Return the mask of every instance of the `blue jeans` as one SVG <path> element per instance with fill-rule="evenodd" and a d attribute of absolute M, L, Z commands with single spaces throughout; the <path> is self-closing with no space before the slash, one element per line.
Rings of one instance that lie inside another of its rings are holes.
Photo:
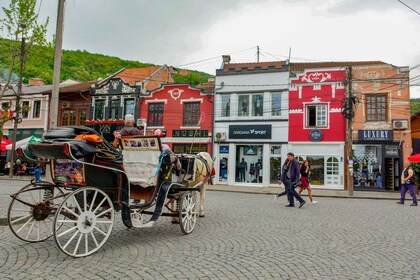
<path fill-rule="evenodd" d="M 297 193 L 294 187 L 292 187 L 292 183 L 290 179 L 286 179 L 284 183 L 287 193 L 288 198 L 290 205 L 294 205 L 294 198 L 295 198 L 301 203 L 305 202 L 304 201 L 301 196 Z"/>
<path fill-rule="evenodd" d="M 404 203 L 405 197 L 407 190 L 409 191 L 411 196 L 413 200 L 413 203 L 417 203 L 417 198 L 414 189 L 414 185 L 403 184 L 401 190 L 401 196 L 400 200 L 403 204 Z"/>

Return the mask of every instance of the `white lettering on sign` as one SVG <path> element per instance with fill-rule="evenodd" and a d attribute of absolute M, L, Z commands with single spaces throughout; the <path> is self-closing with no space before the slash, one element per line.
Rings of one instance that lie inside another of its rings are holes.
<path fill-rule="evenodd" d="M 233 131 L 233 134 L 236 135 L 266 135 L 267 133 L 268 132 L 264 130 L 260 130 L 250 129 L 252 130 L 242 131 Z"/>
<path fill-rule="evenodd" d="M 383 130 L 373 130 L 375 131 L 369 130 L 364 130 L 363 133 L 363 137 L 367 139 L 371 138 L 388 139 L 389 135 L 389 131 Z"/>

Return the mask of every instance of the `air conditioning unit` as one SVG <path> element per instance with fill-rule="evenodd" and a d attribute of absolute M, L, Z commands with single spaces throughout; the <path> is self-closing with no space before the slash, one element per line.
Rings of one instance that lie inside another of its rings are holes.
<path fill-rule="evenodd" d="M 225 141 L 226 139 L 226 133 L 224 132 L 217 132 L 215 136 L 216 136 L 216 140 L 219 141 Z"/>
<path fill-rule="evenodd" d="M 137 127 L 147 126 L 146 125 L 146 119 L 137 119 L 137 124 L 136 122 Z"/>
<path fill-rule="evenodd" d="M 407 129 L 408 127 L 408 120 L 404 119 L 397 119 L 392 121 L 392 125 L 393 129 Z"/>

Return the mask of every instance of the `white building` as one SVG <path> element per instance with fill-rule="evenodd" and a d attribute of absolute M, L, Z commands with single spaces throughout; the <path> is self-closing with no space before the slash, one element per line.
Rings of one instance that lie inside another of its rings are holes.
<path fill-rule="evenodd" d="M 265 187 L 271 185 L 277 185 L 277 176 L 278 170 L 287 155 L 288 132 L 288 83 L 289 65 L 283 61 L 274 62 L 248 63 L 225 63 L 222 69 L 216 70 L 216 81 L 214 113 L 214 150 L 216 175 L 215 184 L 222 184 Z"/>

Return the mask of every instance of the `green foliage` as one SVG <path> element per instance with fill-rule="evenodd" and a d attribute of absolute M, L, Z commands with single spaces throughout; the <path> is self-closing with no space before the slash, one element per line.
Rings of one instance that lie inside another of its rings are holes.
<path fill-rule="evenodd" d="M 136 61 L 125 60 L 115 57 L 90 53 L 86 51 L 77 50 L 73 51 L 67 50 L 63 50 L 63 54 L 60 77 L 60 81 L 71 78 L 82 82 L 96 80 L 100 78 L 104 78 L 123 68 L 139 68 L 152 66 L 155 64 L 144 63 Z M 30 56 L 25 68 L 24 83 L 28 82 L 29 78 L 39 78 L 48 84 L 52 84 L 54 55 L 54 49 L 52 44 L 47 44 L 47 46 L 34 46 L 31 50 Z M 209 74 L 197 71 L 189 70 L 189 74 L 186 75 L 174 74 L 173 77 L 176 83 L 188 83 L 194 85 L 208 81 Z M 10 63 L 7 53 L 11 51 L 12 41 L 0 38 L 0 71 L 7 68 Z M 18 66 L 15 66 L 14 72 L 18 73 Z"/>
<path fill-rule="evenodd" d="M 196 84 L 204 83 L 208 81 L 208 77 L 212 76 L 208 74 L 202 72 L 194 71 L 189 70 L 190 74 L 186 75 L 177 74 L 173 74 L 172 76 L 175 82 L 180 84 L 185 83 L 193 85 L 198 85 Z"/>
<path fill-rule="evenodd" d="M 414 172 L 415 177 L 416 185 L 420 185 L 420 163 L 411 163 L 411 166 Z"/>
<path fill-rule="evenodd" d="M 420 112 L 420 99 L 410 99 L 410 111 L 411 115 L 416 114 L 414 113 Z"/>

